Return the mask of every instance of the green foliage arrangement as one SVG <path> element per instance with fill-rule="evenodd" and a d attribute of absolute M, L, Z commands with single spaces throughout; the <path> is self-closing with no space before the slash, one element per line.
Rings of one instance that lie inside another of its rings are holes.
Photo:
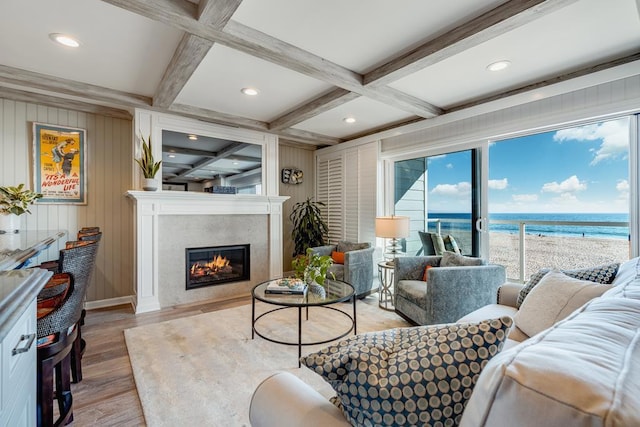
<path fill-rule="evenodd" d="M 19 184 L 17 187 L 7 186 L 0 187 L 0 213 L 9 214 L 21 215 L 25 213 L 31 213 L 28 208 L 32 204 L 38 199 L 43 197 L 42 194 L 34 192 L 28 189 L 24 189 L 24 184 Z"/>
<path fill-rule="evenodd" d="M 135 160 L 138 164 L 142 170 L 145 178 L 150 179 L 154 178 L 160 167 L 162 161 L 155 162 L 151 148 L 151 137 L 149 136 L 148 144 L 147 142 L 141 134 L 140 138 L 142 142 L 142 156 Z"/>
<path fill-rule="evenodd" d="M 326 205 L 322 202 L 314 202 L 311 198 L 307 198 L 305 202 L 299 202 L 295 204 L 289 217 L 293 223 L 293 227 L 291 236 L 294 242 L 294 251 L 293 256 L 304 255 L 308 247 L 325 246 L 325 238 L 328 234 L 328 227 L 325 221 L 322 217 L 320 208 Z"/>
<path fill-rule="evenodd" d="M 310 284 L 314 281 L 323 287 L 326 279 L 329 268 L 333 263 L 331 256 L 321 256 L 313 252 L 310 248 L 306 250 L 306 255 L 300 255 L 292 260 L 292 266 L 295 272 L 295 277 L 301 279 Z"/>

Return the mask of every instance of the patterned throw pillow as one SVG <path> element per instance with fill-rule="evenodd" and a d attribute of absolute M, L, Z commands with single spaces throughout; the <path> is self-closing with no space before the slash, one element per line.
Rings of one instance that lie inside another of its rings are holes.
<path fill-rule="evenodd" d="M 341 409 L 350 424 L 362 426 L 387 425 L 402 426 L 415 425 L 432 426 L 436 425 L 449 426 L 458 425 L 463 411 L 481 371 L 491 358 L 501 350 L 512 321 L 510 316 L 473 323 L 451 324 L 399 328 L 378 332 L 358 335 L 301 358 L 303 364 L 321 376 L 335 389 L 338 395 L 331 400 Z"/>
<path fill-rule="evenodd" d="M 445 250 L 459 254 L 461 253 L 461 251 L 454 237 L 450 235 L 447 235 L 443 237 L 444 246 L 445 244 Z"/>
<path fill-rule="evenodd" d="M 618 263 L 609 264 L 600 266 L 581 269 L 567 270 L 562 270 L 560 271 L 570 277 L 602 284 L 611 284 L 615 278 L 620 264 Z M 520 291 L 516 303 L 516 308 L 519 308 L 528 294 L 551 269 L 542 269 L 533 274 L 525 285 Z"/>

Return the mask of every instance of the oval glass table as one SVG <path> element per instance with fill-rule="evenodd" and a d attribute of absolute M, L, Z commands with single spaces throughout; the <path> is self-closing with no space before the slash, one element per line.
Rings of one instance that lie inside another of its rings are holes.
<path fill-rule="evenodd" d="M 324 344 L 341 338 L 352 332 L 357 335 L 356 308 L 356 301 L 354 288 L 350 284 L 337 280 L 326 279 L 324 288 L 320 289 L 308 285 L 303 294 L 275 294 L 267 292 L 267 286 L 279 279 L 273 279 L 259 284 L 252 289 L 252 340 L 257 335 L 268 341 L 280 344 L 298 346 L 298 367 L 302 366 L 300 362 L 302 347 L 306 346 Z M 306 320 L 309 320 L 309 307 L 317 307 L 334 311 L 347 318 L 349 328 L 340 334 L 316 341 L 302 341 L 302 309 L 306 310 Z M 260 332 L 256 327 L 258 320 L 267 321 L 268 315 L 285 309 L 297 309 L 298 322 L 297 329 L 297 341 L 289 341 L 276 338 Z M 331 306 L 337 303 L 349 301 L 350 299 L 352 303 L 352 314 Z M 256 300 L 276 307 L 268 310 L 256 316 Z"/>

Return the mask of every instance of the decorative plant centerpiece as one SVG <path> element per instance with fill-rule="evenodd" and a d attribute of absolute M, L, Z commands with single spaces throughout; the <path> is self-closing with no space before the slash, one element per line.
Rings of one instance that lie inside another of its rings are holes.
<path fill-rule="evenodd" d="M 142 142 L 142 154 L 140 158 L 135 159 L 142 170 L 145 180 L 143 187 L 144 190 L 150 191 L 154 191 L 158 188 L 158 184 L 155 178 L 156 173 L 158 172 L 162 161 L 155 162 L 151 147 L 151 137 L 149 137 L 148 143 L 141 134 L 140 138 Z"/>
<path fill-rule="evenodd" d="M 325 246 L 325 238 L 328 234 L 328 227 L 325 221 L 322 217 L 320 207 L 325 206 L 324 202 L 315 202 L 308 198 L 303 202 L 296 203 L 289 217 L 293 221 L 292 237 L 295 246 L 293 256 L 304 255 L 308 247 Z"/>
<path fill-rule="evenodd" d="M 333 263 L 331 256 L 321 256 L 313 252 L 310 248 L 306 250 L 306 255 L 301 255 L 292 260 L 292 266 L 295 272 L 295 276 L 300 279 L 304 280 L 307 284 L 311 285 L 315 283 L 324 287 L 328 272 L 331 276 L 333 274 L 329 272 L 329 269 Z"/>
<path fill-rule="evenodd" d="M 19 216 L 25 213 L 30 213 L 29 206 L 34 203 L 37 199 L 42 198 L 42 194 L 24 188 L 24 184 L 20 184 L 16 187 L 7 186 L 0 187 L 0 231 L 7 233 L 13 233 L 18 231 L 20 227 L 20 221 Z"/>

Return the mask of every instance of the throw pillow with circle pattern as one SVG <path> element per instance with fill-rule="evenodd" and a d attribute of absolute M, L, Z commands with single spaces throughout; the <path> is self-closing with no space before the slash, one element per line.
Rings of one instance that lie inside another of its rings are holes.
<path fill-rule="evenodd" d="M 566 270 L 561 270 L 561 272 L 572 278 L 589 281 L 601 284 L 610 284 L 614 281 L 620 265 L 619 262 L 605 265 L 580 269 Z M 533 274 L 525 285 L 520 291 L 516 303 L 516 308 L 520 308 L 524 300 L 530 292 L 551 269 L 542 269 Z"/>
<path fill-rule="evenodd" d="M 301 358 L 303 364 L 318 374 L 333 387 L 337 394 L 332 400 L 340 409 L 351 424 L 361 426 L 380 426 L 384 425 L 405 426 L 415 425 L 432 426 L 453 426 L 458 425 L 466 403 L 483 368 L 502 348 L 512 321 L 509 316 L 472 323 L 449 324 L 399 328 L 358 335 Z"/>

